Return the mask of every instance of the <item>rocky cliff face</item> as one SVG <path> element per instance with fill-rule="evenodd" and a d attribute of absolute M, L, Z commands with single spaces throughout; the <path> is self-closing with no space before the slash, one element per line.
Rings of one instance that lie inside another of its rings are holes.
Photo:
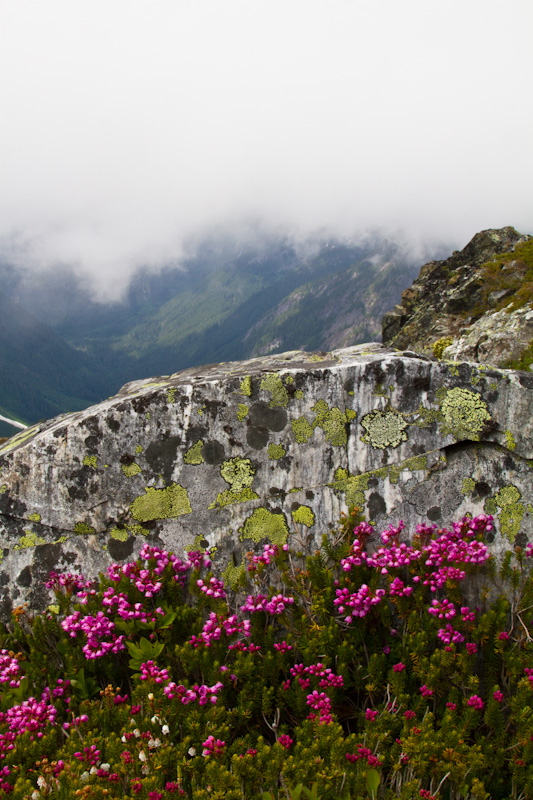
<path fill-rule="evenodd" d="M 424 265 L 412 286 L 403 292 L 402 302 L 384 317 L 382 327 L 382 342 L 401 349 L 408 347 L 422 353 L 432 353 L 445 359 L 475 361 L 501 367 L 510 366 L 528 370 L 533 359 L 533 239 L 509 227 L 497 230 L 487 230 L 477 234 L 465 248 L 444 261 L 435 261 Z"/>
<path fill-rule="evenodd" d="M 215 559 L 225 566 L 226 579 L 233 582 L 243 568 L 244 553 L 268 541 L 283 542 L 288 538 L 312 549 L 349 504 L 364 505 L 368 515 L 380 527 L 403 519 L 411 532 L 422 519 L 443 524 L 466 513 L 491 512 L 497 521 L 493 547 L 524 543 L 533 538 L 533 424 L 531 410 L 533 375 L 467 363 L 453 364 L 372 344 L 326 353 L 297 352 L 188 370 L 174 375 L 126 384 L 117 395 L 94 407 L 34 426 L 0 446 L 0 577 L 2 617 L 24 600 L 41 609 L 50 601 L 42 585 L 51 569 L 94 575 L 112 561 L 132 558 L 146 539 L 180 552 L 184 547 L 216 548 Z"/>

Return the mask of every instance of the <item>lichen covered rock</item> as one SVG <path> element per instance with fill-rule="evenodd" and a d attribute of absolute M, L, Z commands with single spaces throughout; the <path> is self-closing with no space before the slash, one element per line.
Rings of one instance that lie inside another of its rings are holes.
<path fill-rule="evenodd" d="M 350 503 L 362 506 L 379 527 L 403 519 L 411 532 L 422 519 L 443 524 L 466 513 L 490 512 L 496 518 L 495 548 L 511 543 L 523 545 L 533 536 L 532 480 L 533 434 L 531 407 L 533 375 L 465 363 L 449 363 L 372 344 L 326 353 L 293 352 L 246 361 L 195 368 L 174 375 L 126 384 L 116 396 L 86 410 L 38 424 L 0 445 L 0 521 L 2 617 L 24 600 L 41 609 L 50 602 L 42 585 L 51 569 L 94 575 L 112 561 L 134 558 L 146 539 L 172 550 L 209 547 L 231 581 L 243 570 L 245 552 L 269 540 L 281 543 L 293 536 L 312 549 Z"/>

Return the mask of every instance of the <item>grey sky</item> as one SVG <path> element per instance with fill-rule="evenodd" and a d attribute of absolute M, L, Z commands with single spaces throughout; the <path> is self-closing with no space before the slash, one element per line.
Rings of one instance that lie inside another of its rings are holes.
<path fill-rule="evenodd" d="M 179 257 L 184 239 L 215 225 L 234 225 L 252 218 L 303 236 L 320 228 L 350 236 L 375 227 L 402 229 L 416 241 L 449 241 L 461 246 L 479 229 L 510 224 L 533 233 L 533 113 L 531 101 L 533 4 L 527 0 L 311 0 L 0 0 L 0 239 L 28 264 L 75 263 L 111 292 L 137 264 Z"/>

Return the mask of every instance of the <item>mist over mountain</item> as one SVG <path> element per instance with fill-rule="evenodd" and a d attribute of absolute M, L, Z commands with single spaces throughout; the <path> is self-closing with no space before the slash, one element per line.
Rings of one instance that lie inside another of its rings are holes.
<path fill-rule="evenodd" d="M 188 367 L 298 349 L 330 349 L 380 338 L 382 315 L 400 299 L 401 293 L 417 275 L 421 261 L 413 258 L 402 241 L 394 241 L 376 233 L 358 242 L 316 238 L 296 242 L 283 235 L 242 239 L 219 234 L 198 241 L 188 257 L 157 270 L 145 268 L 134 273 L 122 302 L 97 303 L 88 283 L 66 266 L 48 271 L 27 271 L 5 261 L 0 264 L 2 295 L 0 413 L 27 422 L 84 407 L 117 391 L 124 382 L 157 374 L 170 374 Z"/>

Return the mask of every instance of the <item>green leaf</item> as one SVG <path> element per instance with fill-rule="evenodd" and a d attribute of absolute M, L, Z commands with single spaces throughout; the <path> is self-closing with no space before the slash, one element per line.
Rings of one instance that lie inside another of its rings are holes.
<path fill-rule="evenodd" d="M 367 789 L 372 798 L 375 798 L 377 790 L 381 780 L 380 775 L 378 771 L 374 769 L 369 769 L 366 774 L 366 781 Z"/>

